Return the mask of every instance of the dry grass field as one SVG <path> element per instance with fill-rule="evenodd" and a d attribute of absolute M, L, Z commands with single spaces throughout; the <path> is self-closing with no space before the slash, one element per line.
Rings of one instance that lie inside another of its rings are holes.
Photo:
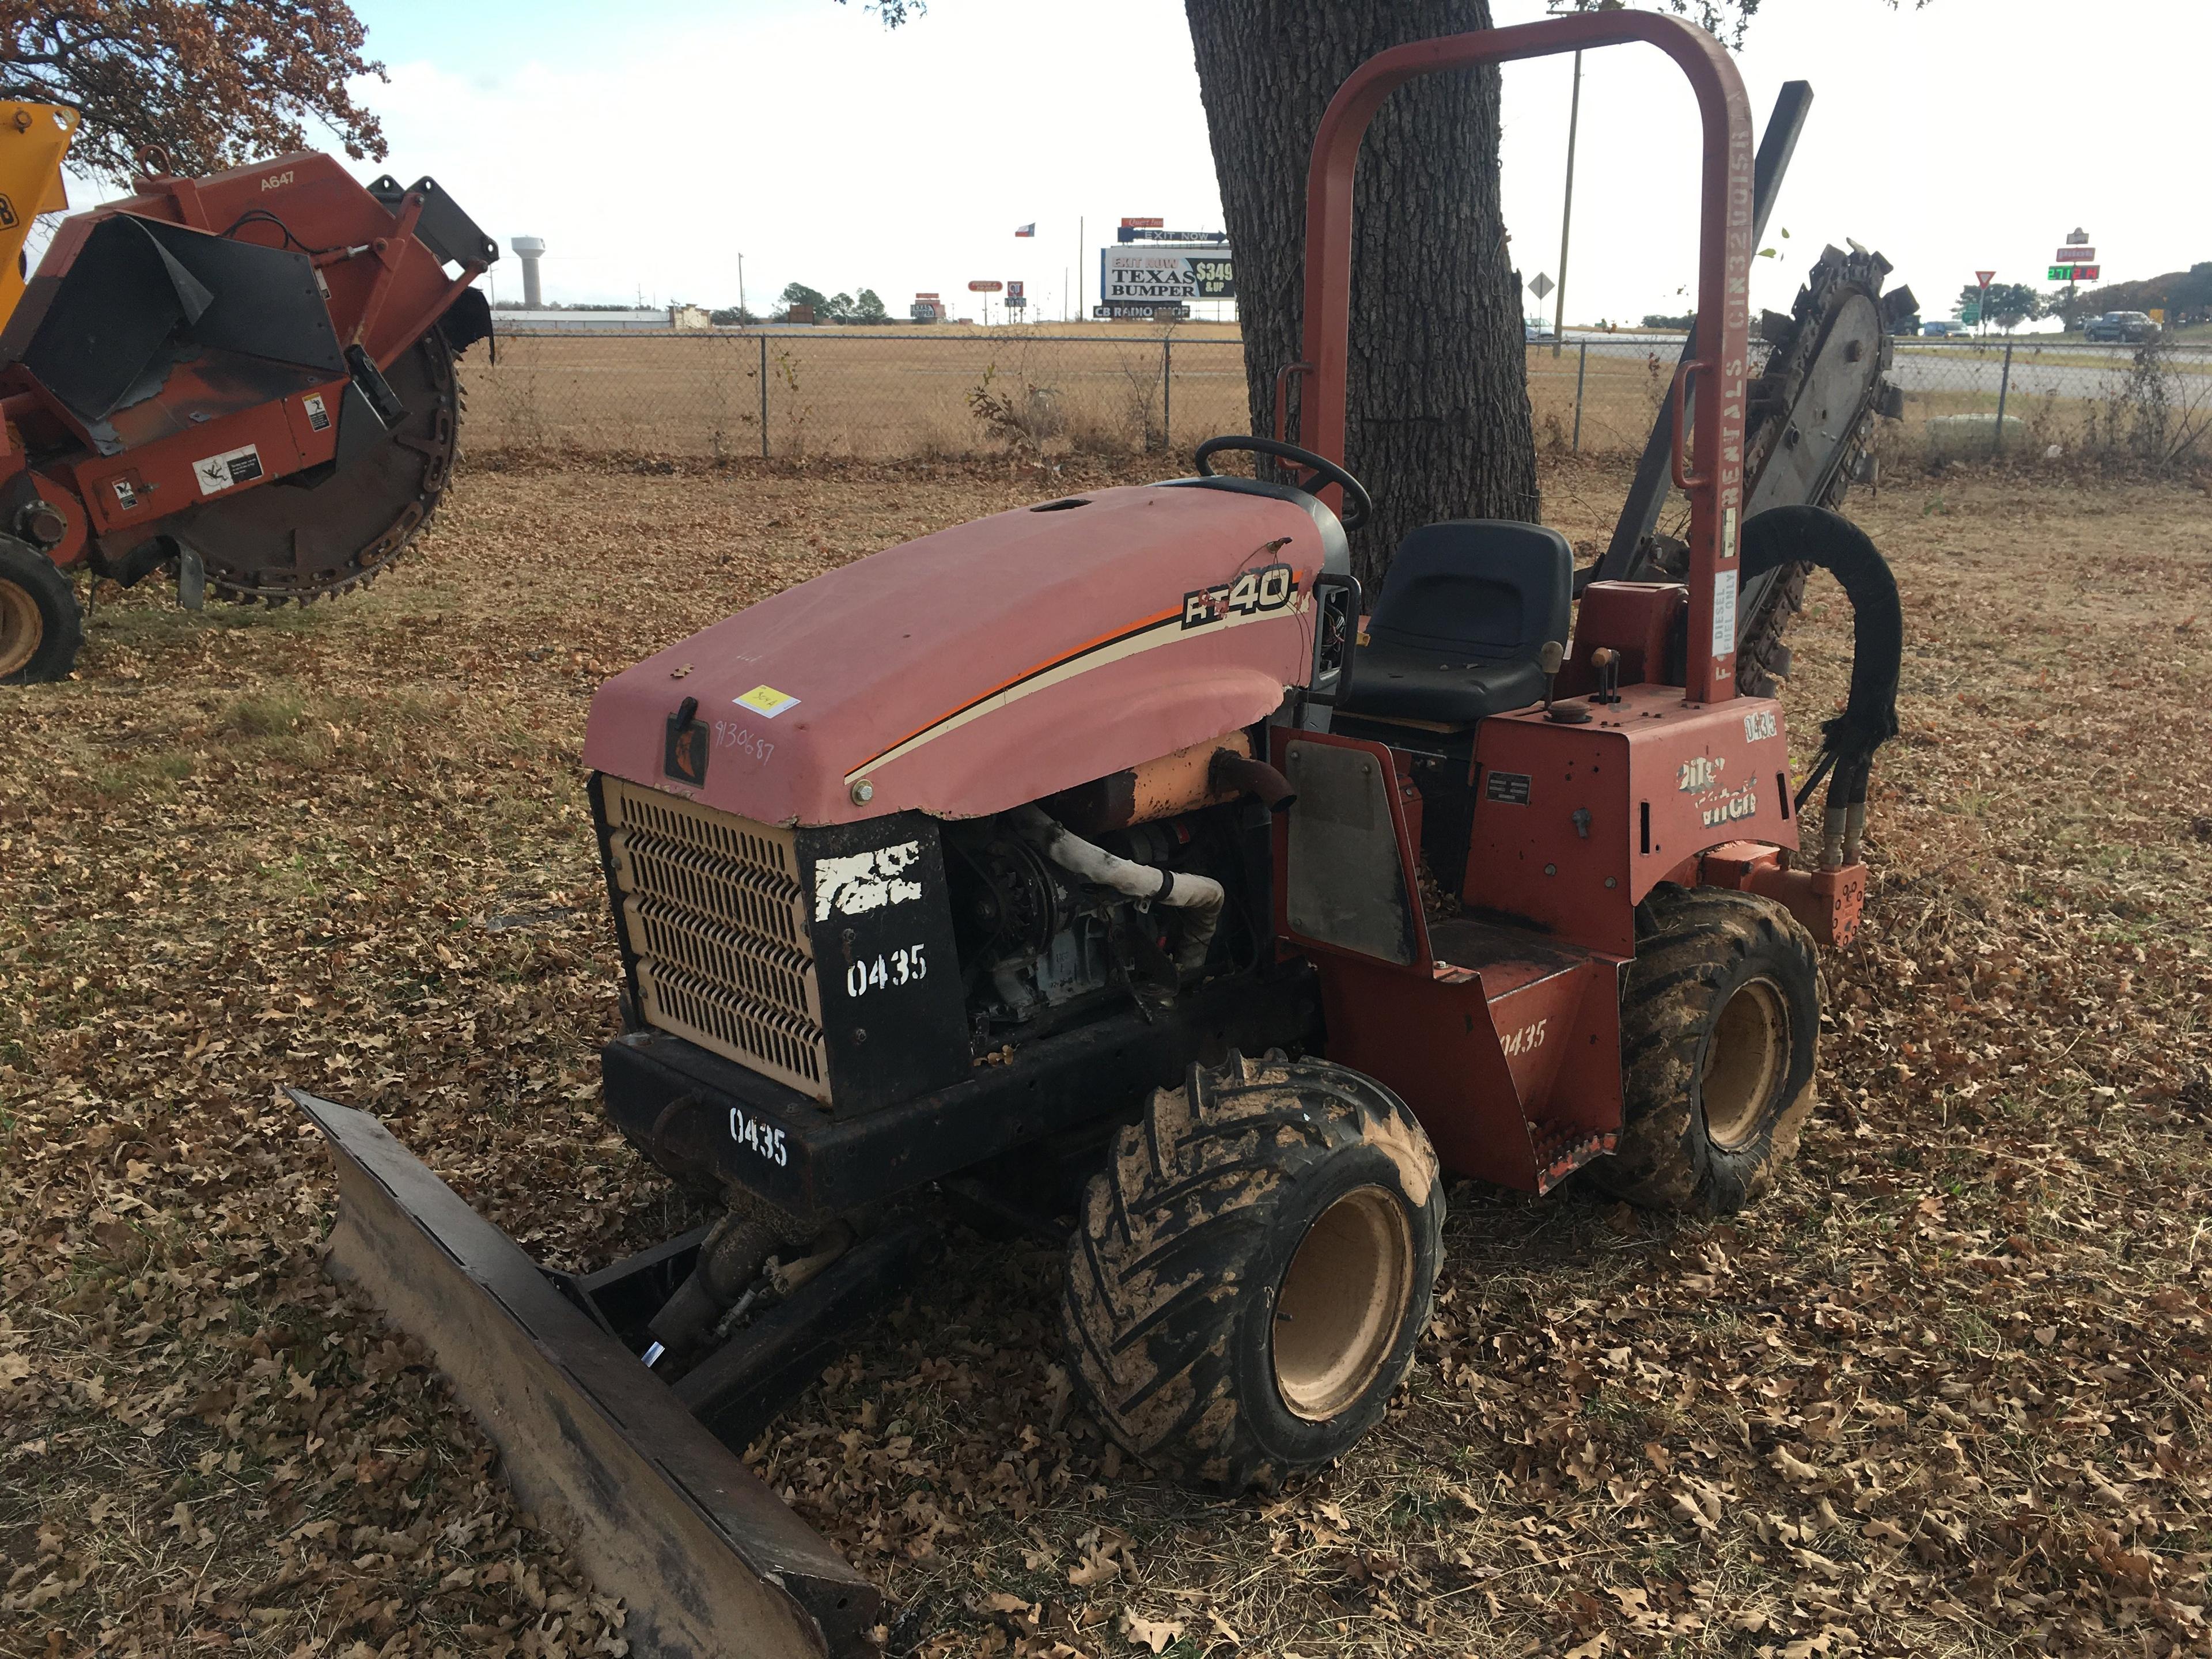
<path fill-rule="evenodd" d="M 464 362 L 471 445 L 478 453 L 668 455 L 712 459 L 762 455 L 764 425 L 769 458 L 951 459 L 1024 447 L 1050 455 L 1122 456 L 1181 447 L 1216 433 L 1249 430 L 1242 347 L 1231 327 L 1188 324 L 1171 330 L 1096 324 L 1067 329 L 823 330 L 769 335 L 539 336 L 501 339 L 495 361 L 479 349 Z M 1530 390 L 1540 441 L 1556 452 L 1573 448 L 1577 381 L 1582 380 L 1583 451 L 1627 454 L 1641 447 L 1673 370 L 1674 349 L 1624 342 L 1553 357 L 1548 346 L 1529 348 Z M 993 422 L 976 414 L 975 395 L 988 394 L 1006 406 L 1010 417 Z"/>
<path fill-rule="evenodd" d="M 1901 736 L 1878 763 L 1867 932 L 1830 961 L 1822 1099 L 1796 1172 L 1759 1210 L 1722 1224 L 1662 1220 L 1569 1192 L 1540 1202 L 1464 1183 L 1451 1191 L 1450 1261 L 1417 1368 L 1384 1425 L 1340 1467 L 1272 1497 L 1212 1501 L 1164 1486 L 1103 1443 L 1071 1395 L 1051 1338 L 1055 1253 L 962 1236 L 942 1275 L 866 1331 L 751 1452 L 753 1463 L 890 1593 L 895 1646 L 934 1655 L 1822 1656 L 2205 1653 L 2212 1547 L 2212 504 L 2200 488 L 1953 475 L 1852 503 L 1898 568 L 1910 619 Z M 102 596 L 73 683 L 0 690 L 0 1643 L 8 1656 L 620 1654 L 622 1615 L 566 1562 L 552 1518 L 518 1514 L 480 1437 L 413 1347 L 318 1276 L 335 1194 L 325 1155 L 276 1094 L 291 1082 L 371 1109 L 485 1212 L 552 1262 L 586 1264 L 683 1224 L 689 1212 L 597 1115 L 594 1047 L 614 1029 L 616 971 L 577 762 L 586 707 L 600 678 L 735 607 L 903 537 L 1106 476 L 1079 459 L 1050 477 L 1001 465 L 469 471 L 420 553 L 369 592 L 309 611 L 179 612 L 152 591 Z M 1789 697 L 1801 744 L 1841 701 L 1848 607 L 1816 586 Z M 1547 513 L 1579 541 L 1599 536 L 1623 485 L 1617 469 L 1553 467 Z"/>
<path fill-rule="evenodd" d="M 513 458 L 853 459 L 943 460 L 1013 453 L 1102 459 L 1187 450 L 1205 435 L 1249 429 L 1242 349 L 1232 325 L 1085 325 L 1028 328 L 823 329 L 763 335 L 526 336 L 472 352 L 463 365 L 472 450 Z M 2126 352 L 2020 344 L 2009 371 L 1998 346 L 1901 342 L 1891 376 L 1905 392 L 1904 421 L 1882 425 L 1878 441 L 1891 462 L 1910 465 L 1969 450 L 1985 457 L 2001 404 L 2017 458 L 2088 452 L 2136 465 L 2180 452 L 2212 453 L 2212 359 L 2201 351 L 2166 353 L 2147 376 Z M 1622 338 L 1528 347 L 1528 383 L 1536 438 L 1547 457 L 1627 457 L 1639 452 L 1664 398 L 1680 347 L 1676 340 Z M 1968 431 L 1942 417 L 1982 416 Z"/>

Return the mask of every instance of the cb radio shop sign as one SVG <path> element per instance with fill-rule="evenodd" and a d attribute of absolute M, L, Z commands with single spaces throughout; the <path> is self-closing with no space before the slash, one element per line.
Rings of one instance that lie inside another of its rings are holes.
<path fill-rule="evenodd" d="M 1100 299 L 1108 305 L 1163 305 L 1200 300 L 1232 300 L 1237 296 L 1231 252 L 1228 246 L 1186 244 L 1172 247 L 1119 246 L 1101 250 Z"/>

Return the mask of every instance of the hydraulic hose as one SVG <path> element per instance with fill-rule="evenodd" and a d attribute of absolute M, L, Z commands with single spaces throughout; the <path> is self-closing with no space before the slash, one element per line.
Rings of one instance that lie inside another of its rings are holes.
<path fill-rule="evenodd" d="M 1019 828 L 1036 841 L 1051 861 L 1083 880 L 1138 900 L 1158 903 L 1188 912 L 1188 923 L 1176 958 L 1178 971 L 1189 974 L 1202 967 L 1225 903 L 1226 892 L 1219 882 L 1206 876 L 1165 870 L 1122 859 L 1073 834 L 1034 804 L 1021 806 L 1011 815 Z"/>
<path fill-rule="evenodd" d="M 1853 659 L 1849 694 L 1844 713 L 1823 725 L 1823 748 L 1796 800 L 1799 811 L 1822 778 L 1831 773 L 1823 823 L 1822 866 L 1832 870 L 1859 860 L 1873 754 L 1899 729 L 1896 705 L 1901 667 L 1903 630 L 1901 604 L 1893 571 L 1869 537 L 1849 520 L 1827 508 L 1791 504 L 1762 512 L 1742 527 L 1740 580 L 1745 581 L 1790 562 L 1805 562 L 1832 572 L 1853 606 Z"/>

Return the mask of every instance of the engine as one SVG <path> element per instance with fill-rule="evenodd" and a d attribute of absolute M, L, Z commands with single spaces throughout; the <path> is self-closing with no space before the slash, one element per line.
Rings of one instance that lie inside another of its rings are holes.
<path fill-rule="evenodd" d="M 1148 1023 L 1202 983 L 1258 965 L 1268 935 L 1267 880 L 1270 797 L 1288 798 L 1279 775 L 1250 759 L 1250 734 L 1243 733 L 988 817 L 949 822 L 908 811 L 838 825 L 787 827 L 739 817 L 672 793 L 599 774 L 592 792 L 629 998 L 629 1029 L 665 1032 L 808 1098 L 838 1118 L 857 1117 L 956 1085 L 1003 1048 L 1133 1007 Z"/>
<path fill-rule="evenodd" d="M 1033 806 L 948 830 L 947 871 L 967 987 L 966 1007 L 973 1045 L 979 1052 L 1058 1028 L 1106 1003 L 1160 1006 L 1197 979 L 1249 964 L 1257 944 L 1250 912 L 1249 856 L 1235 806 L 1216 807 L 1100 834 L 1094 842 L 1076 836 L 1043 808 Z"/>

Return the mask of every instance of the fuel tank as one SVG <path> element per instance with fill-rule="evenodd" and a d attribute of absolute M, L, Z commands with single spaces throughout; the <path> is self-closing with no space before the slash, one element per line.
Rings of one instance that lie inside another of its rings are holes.
<path fill-rule="evenodd" d="M 1328 507 L 1287 487 L 1218 478 L 1107 489 L 977 520 L 878 553 L 771 597 L 642 661 L 599 687 L 589 718 L 583 759 L 592 769 L 768 824 L 829 825 L 911 809 L 951 819 L 1000 811 L 1264 720 L 1312 672 L 1316 575 L 1349 569 L 1344 534 Z"/>

